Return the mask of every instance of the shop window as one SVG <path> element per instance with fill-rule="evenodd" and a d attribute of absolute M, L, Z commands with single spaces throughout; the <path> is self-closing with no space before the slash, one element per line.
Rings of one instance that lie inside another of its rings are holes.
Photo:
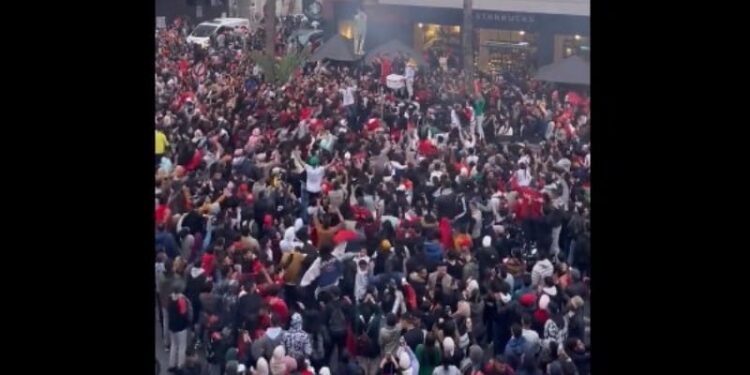
<path fill-rule="evenodd" d="M 480 29 L 479 34 L 479 44 L 480 48 L 479 65 L 480 69 L 492 72 L 524 70 L 532 62 L 536 49 L 535 45 L 536 39 L 536 34 L 522 30 L 508 30 Z"/>
<path fill-rule="evenodd" d="M 563 46 L 562 57 L 565 58 L 576 55 L 581 57 L 588 61 L 590 57 L 590 38 L 579 35 L 573 35 L 571 36 L 564 36 L 563 41 Z"/>

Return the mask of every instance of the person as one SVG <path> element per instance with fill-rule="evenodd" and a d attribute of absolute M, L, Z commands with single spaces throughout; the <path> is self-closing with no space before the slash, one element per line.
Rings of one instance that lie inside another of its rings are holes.
<path fill-rule="evenodd" d="M 462 374 L 476 375 L 481 372 L 482 368 L 484 352 L 482 348 L 478 345 L 475 344 L 469 347 L 469 353 L 468 357 L 463 360 L 460 369 Z"/>
<path fill-rule="evenodd" d="M 277 314 L 271 314 L 270 326 L 265 331 L 262 336 L 255 340 L 251 345 L 252 357 L 257 358 L 262 356 L 267 357 L 271 357 L 276 347 L 281 346 L 285 348 L 285 353 L 287 353 L 284 343 L 287 333 L 281 328 L 280 319 Z"/>
<path fill-rule="evenodd" d="M 527 342 L 523 335 L 522 327 L 516 323 L 511 327 L 512 334 L 512 338 L 506 343 L 504 354 L 505 358 L 514 363 L 520 362 L 522 357 L 527 350 L 530 346 L 529 342 Z"/>
<path fill-rule="evenodd" d="M 548 346 L 550 341 L 555 341 L 559 344 L 563 344 L 567 338 L 568 334 L 568 324 L 561 311 L 559 306 L 554 302 L 549 302 L 546 309 L 550 316 L 544 324 L 544 329 L 543 342 L 545 346 Z"/>
<path fill-rule="evenodd" d="M 455 365 L 451 364 L 447 358 L 443 358 L 443 362 L 442 362 L 441 366 L 437 367 L 433 370 L 432 375 L 461 375 L 460 371 Z"/>
<path fill-rule="evenodd" d="M 565 351 L 575 365 L 579 375 L 590 375 L 590 360 L 591 356 L 587 349 L 581 340 L 576 338 L 569 338 L 565 343 Z"/>
<path fill-rule="evenodd" d="M 488 362 L 484 368 L 484 375 L 515 375 L 514 369 L 510 366 L 507 363 L 502 355 L 497 355 L 492 359 Z"/>
<path fill-rule="evenodd" d="M 171 345 L 169 359 L 169 372 L 176 372 L 184 367 L 186 360 L 186 354 L 188 342 L 188 330 L 193 321 L 193 304 L 183 293 L 183 285 L 179 283 L 174 283 L 172 287 L 172 291 L 169 302 L 167 306 L 169 332 L 170 336 L 169 341 Z"/>
<path fill-rule="evenodd" d="M 312 345 L 310 337 L 308 333 L 302 330 L 302 316 L 298 313 L 294 313 L 292 316 L 289 330 L 285 332 L 282 338 L 282 342 L 287 353 L 294 358 L 308 358 L 312 353 Z"/>
<path fill-rule="evenodd" d="M 580 296 L 573 296 L 568 304 L 569 309 L 565 317 L 568 322 L 568 338 L 575 338 L 581 340 L 585 340 L 585 329 L 586 327 L 584 313 L 584 305 L 585 303 Z"/>
<path fill-rule="evenodd" d="M 540 250 L 538 254 L 538 258 L 537 262 L 533 266 L 531 274 L 532 278 L 532 282 L 531 286 L 534 288 L 541 288 L 544 282 L 544 278 L 553 276 L 554 268 L 549 258 L 549 254 L 545 251 Z"/>
<path fill-rule="evenodd" d="M 522 335 L 528 344 L 532 347 L 541 347 L 541 340 L 538 333 L 534 330 L 531 327 L 533 320 L 532 316 L 528 314 L 524 314 L 522 317 Z"/>
<path fill-rule="evenodd" d="M 155 131 L 155 164 L 157 168 L 161 165 L 162 159 L 166 152 L 169 146 L 169 142 L 164 132 L 157 128 Z"/>
<path fill-rule="evenodd" d="M 434 54 L 433 65 L 443 56 L 446 70 L 413 69 L 403 56 L 381 57 L 373 64 L 344 67 L 305 64 L 278 85 L 239 45 L 263 49 L 263 33 L 225 33 L 206 50 L 195 50 L 186 39 L 191 28 L 181 21 L 155 33 L 155 132 L 163 133 L 163 153 L 155 171 L 155 251 L 159 255 L 154 276 L 162 308 L 171 304 L 171 281 L 178 280 L 196 315 L 187 330 L 191 348 L 194 338 L 211 351 L 211 370 L 241 370 L 240 365 L 257 364 L 252 343 L 267 341 L 267 332 L 299 333 L 296 328 L 282 329 L 295 311 L 302 316 L 301 332 L 309 333 L 312 354 L 280 345 L 294 356 L 283 355 L 284 370 L 343 369 L 346 358 L 365 367 L 368 375 L 378 372 L 380 329 L 387 326 L 384 314 L 393 313 L 401 322 L 408 346 L 424 357 L 427 336 L 433 334 L 432 345 L 453 342 L 452 365 L 473 343 L 502 354 L 511 336 L 511 326 L 530 313 L 532 322 L 521 335 L 527 338 L 531 329 L 544 339 L 544 325 L 559 318 L 547 311 L 551 301 L 557 304 L 562 325 L 567 321 L 570 338 L 586 334 L 587 312 L 579 303 L 587 300 L 591 272 L 589 94 L 552 83 L 541 85 L 523 69 L 477 83 L 475 93 L 462 93 L 464 73 L 450 50 Z M 405 74 L 408 67 L 417 101 L 383 87 L 389 72 Z M 281 51 L 294 30 L 310 27 L 308 21 L 281 17 L 277 49 Z M 410 360 L 411 371 L 432 373 L 441 363 L 445 347 L 436 349 L 436 358 Z M 405 349 L 396 347 L 392 370 L 399 371 Z M 545 259 L 529 260 L 535 248 Z M 264 349 L 262 357 L 270 364 L 273 354 Z M 171 317 L 161 311 L 168 332 Z M 568 273 L 557 260 L 568 260 Z M 222 354 L 237 351 L 231 360 Z M 512 143 L 497 143 L 499 137 Z"/>
<path fill-rule="evenodd" d="M 537 358 L 534 351 L 529 348 L 524 354 L 522 358 L 521 363 L 519 367 L 516 372 L 517 375 L 543 375 L 543 371 L 539 368 Z"/>
<path fill-rule="evenodd" d="M 380 347 L 380 352 L 385 356 L 394 354 L 398 348 L 400 335 L 401 335 L 401 325 L 398 320 L 397 316 L 393 313 L 387 313 L 385 321 L 386 325 L 380 329 L 378 340 L 378 344 Z"/>
<path fill-rule="evenodd" d="M 436 336 L 431 332 L 427 334 L 424 344 L 419 344 L 416 349 L 415 353 L 420 366 L 419 375 L 432 375 L 435 368 L 442 363 L 442 355 L 436 344 Z"/>

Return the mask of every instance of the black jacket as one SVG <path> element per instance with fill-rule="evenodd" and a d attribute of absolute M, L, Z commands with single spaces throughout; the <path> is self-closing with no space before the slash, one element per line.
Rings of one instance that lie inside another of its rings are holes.
<path fill-rule="evenodd" d="M 254 320 L 258 313 L 262 304 L 262 298 L 256 293 L 247 293 L 238 299 L 237 306 L 237 314 L 235 318 L 236 327 L 241 327 L 244 322 L 248 320 Z"/>
<path fill-rule="evenodd" d="M 169 303 L 167 307 L 168 317 L 168 327 L 171 332 L 179 332 L 185 330 L 192 322 L 192 318 L 191 314 L 192 310 L 192 305 L 190 301 L 184 296 L 185 300 L 187 309 L 186 313 L 182 314 L 180 313 L 178 305 L 178 300 L 170 299 Z"/>

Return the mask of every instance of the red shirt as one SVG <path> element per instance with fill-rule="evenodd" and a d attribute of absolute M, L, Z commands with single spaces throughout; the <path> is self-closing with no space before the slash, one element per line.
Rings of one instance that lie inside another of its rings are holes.
<path fill-rule="evenodd" d="M 520 187 L 516 189 L 520 194 L 517 202 L 514 208 L 515 213 L 518 219 L 522 220 L 528 218 L 537 218 L 541 216 L 542 206 L 542 201 L 541 203 L 542 195 L 537 191 L 527 187 Z"/>

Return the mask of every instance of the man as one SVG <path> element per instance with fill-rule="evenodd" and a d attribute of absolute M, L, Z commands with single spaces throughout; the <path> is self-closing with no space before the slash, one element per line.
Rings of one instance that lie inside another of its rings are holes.
<path fill-rule="evenodd" d="M 587 350 L 584 344 L 580 339 L 574 338 L 569 338 L 565 344 L 565 351 L 577 368 L 579 375 L 590 375 L 590 366 L 591 354 Z"/>
<path fill-rule="evenodd" d="M 174 272 L 172 259 L 167 259 L 164 263 L 164 271 L 160 282 L 159 289 L 160 306 L 162 310 L 163 323 L 164 347 L 168 352 L 170 348 L 169 312 L 169 306 L 173 289 L 176 284 L 179 290 L 184 290 L 185 283 L 181 275 Z"/>
<path fill-rule="evenodd" d="M 473 104 L 474 116 L 475 120 L 474 125 L 481 141 L 485 140 L 485 137 L 483 125 L 484 121 L 485 101 L 480 91 L 475 94 Z M 475 132 L 472 130 L 472 134 Z"/>
<path fill-rule="evenodd" d="M 411 349 L 413 351 L 415 351 L 418 345 L 424 343 L 426 337 L 426 333 L 421 327 L 421 322 L 417 317 L 412 316 L 407 313 L 402 319 L 402 324 L 405 331 L 403 337 L 406 343 Z"/>
<path fill-rule="evenodd" d="M 428 287 L 433 291 L 439 282 L 444 291 L 449 291 L 453 284 L 453 279 L 447 272 L 447 263 L 441 263 L 437 268 L 435 272 L 431 273 L 428 278 Z"/>
<path fill-rule="evenodd" d="M 273 355 L 274 349 L 278 346 L 283 344 L 286 335 L 280 326 L 281 325 L 279 315 L 271 313 L 271 326 L 266 331 L 262 337 L 254 341 L 251 347 L 251 350 L 254 358 L 260 358 L 261 356 L 269 358 Z"/>
<path fill-rule="evenodd" d="M 253 331 L 257 324 L 258 314 L 262 305 L 262 297 L 257 293 L 257 289 L 254 281 L 248 278 L 244 283 L 240 292 L 236 307 L 235 326 L 236 328 L 247 327 L 249 331 Z"/>
<path fill-rule="evenodd" d="M 309 358 L 312 353 L 312 343 L 309 334 L 302 330 L 302 316 L 298 313 L 292 314 L 290 329 L 283 335 L 282 342 L 288 355 L 289 355 L 295 358 Z"/>
<path fill-rule="evenodd" d="M 395 354 L 399 346 L 399 340 L 401 333 L 401 327 L 395 314 L 389 313 L 386 317 L 386 325 L 380 329 L 378 340 L 382 355 L 386 356 Z"/>
<path fill-rule="evenodd" d="M 169 302 L 167 306 L 169 331 L 171 344 L 169 360 L 169 372 L 176 372 L 184 367 L 186 360 L 187 340 L 188 330 L 193 321 L 193 310 L 191 301 L 186 296 L 182 294 L 182 286 L 179 282 L 172 285 L 172 291 Z"/>
<path fill-rule="evenodd" d="M 188 276 L 185 291 L 186 296 L 192 301 L 193 312 L 195 313 L 196 319 L 193 323 L 197 323 L 197 319 L 200 315 L 201 306 L 199 298 L 200 294 L 205 288 L 208 282 L 206 274 L 202 266 L 202 260 L 197 260 L 192 267 Z"/>
<path fill-rule="evenodd" d="M 416 70 L 416 62 L 410 60 L 406 65 L 405 71 L 406 85 L 409 101 L 413 97 L 414 93 L 414 89 L 413 87 Z"/>
<path fill-rule="evenodd" d="M 520 363 L 521 358 L 529 347 L 529 344 L 524 337 L 522 327 L 518 323 L 514 323 L 511 328 L 512 337 L 506 345 L 504 355 L 508 360 L 516 363 Z"/>
<path fill-rule="evenodd" d="M 536 347 L 537 345 L 541 345 L 541 340 L 537 332 L 531 328 L 531 325 L 533 320 L 532 316 L 528 314 L 524 314 L 522 317 L 522 335 L 527 342 L 529 343 L 530 347 Z"/>

